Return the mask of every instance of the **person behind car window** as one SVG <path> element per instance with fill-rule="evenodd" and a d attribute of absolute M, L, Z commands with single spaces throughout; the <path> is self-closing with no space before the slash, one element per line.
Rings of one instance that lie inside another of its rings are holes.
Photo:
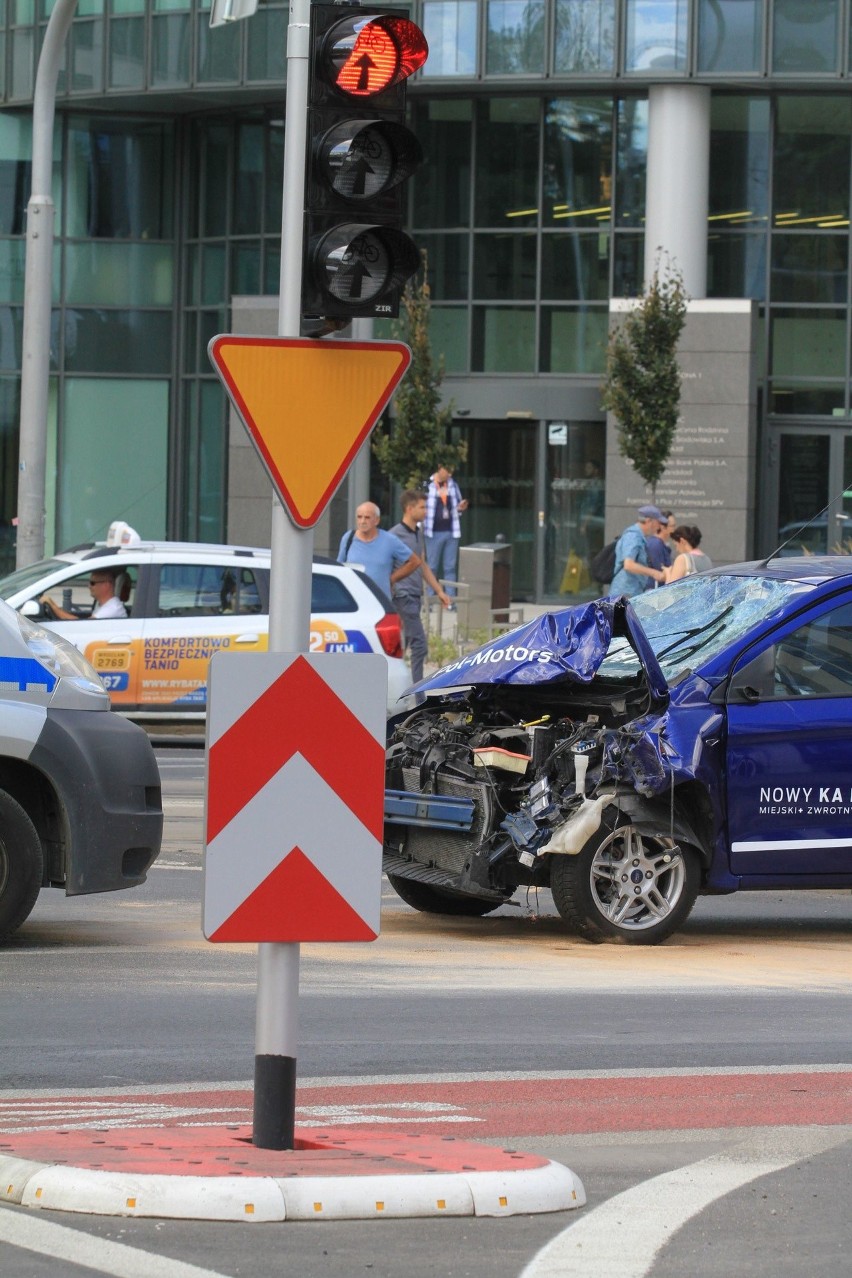
<path fill-rule="evenodd" d="M 706 554 L 698 549 L 702 538 L 701 530 L 694 526 L 679 525 L 672 534 L 672 539 L 678 552 L 672 566 L 666 570 L 666 582 L 672 582 L 693 574 L 706 571 L 712 567 L 712 561 Z"/>
<path fill-rule="evenodd" d="M 646 589 L 665 581 L 664 570 L 650 566 L 646 539 L 657 534 L 659 528 L 665 521 L 660 510 L 656 506 L 646 505 L 639 508 L 637 521 L 625 529 L 617 543 L 615 553 L 615 570 L 609 593 L 613 595 L 625 595 L 632 597 L 641 594 Z"/>
<path fill-rule="evenodd" d="M 372 502 L 364 502 L 356 509 L 356 530 L 344 533 L 340 543 L 337 559 L 338 563 L 361 566 L 374 583 L 390 598 L 395 584 L 421 567 L 421 559 L 395 536 L 378 527 L 381 516 L 380 508 Z"/>
<path fill-rule="evenodd" d="M 126 618 L 128 614 L 123 603 L 115 594 L 116 574 L 108 570 L 93 570 L 88 583 L 90 592 L 95 602 L 90 618 L 106 620 Z M 56 620 L 73 621 L 87 618 L 63 608 L 48 595 L 41 595 L 39 602 L 48 609 Z"/>

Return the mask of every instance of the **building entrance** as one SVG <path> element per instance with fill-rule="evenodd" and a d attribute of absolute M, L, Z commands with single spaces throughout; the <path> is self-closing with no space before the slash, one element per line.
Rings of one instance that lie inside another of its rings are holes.
<path fill-rule="evenodd" d="M 770 438 L 766 501 L 767 518 L 763 554 L 770 555 L 786 542 L 781 552 L 785 555 L 802 554 L 852 553 L 852 434 L 849 430 L 786 426 L 774 429 Z"/>
<path fill-rule="evenodd" d="M 595 593 L 588 561 L 604 543 L 605 427 L 602 421 L 560 421 L 504 420 L 471 422 L 466 428 L 469 454 L 460 476 L 462 489 L 471 504 L 462 521 L 463 544 L 504 540 L 512 545 L 512 599 L 568 604 L 580 597 L 591 598 Z"/>

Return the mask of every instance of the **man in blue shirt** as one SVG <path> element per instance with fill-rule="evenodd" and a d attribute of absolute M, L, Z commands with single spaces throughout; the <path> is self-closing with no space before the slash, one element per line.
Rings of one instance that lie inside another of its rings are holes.
<path fill-rule="evenodd" d="M 647 505 L 639 508 L 637 521 L 624 530 L 616 545 L 615 556 L 615 571 L 609 591 L 610 595 L 625 595 L 633 597 L 641 593 L 655 582 L 661 584 L 665 582 L 665 575 L 662 570 L 650 566 L 646 539 L 657 534 L 659 526 L 666 521 L 657 506 Z"/>
<path fill-rule="evenodd" d="M 336 561 L 362 567 L 365 572 L 387 597 L 391 598 L 393 585 L 417 570 L 421 565 L 422 560 L 396 537 L 378 527 L 381 514 L 378 506 L 371 502 L 364 502 L 356 509 L 356 530 L 343 534 Z"/>

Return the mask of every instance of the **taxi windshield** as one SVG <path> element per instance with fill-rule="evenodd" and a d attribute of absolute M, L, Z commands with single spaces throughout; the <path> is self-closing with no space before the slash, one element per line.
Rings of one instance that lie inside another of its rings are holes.
<path fill-rule="evenodd" d="M 46 559 L 21 568 L 0 578 L 0 598 L 6 600 L 18 592 L 28 588 L 59 569 L 67 567 L 68 561 L 60 559 Z"/>
<path fill-rule="evenodd" d="M 680 676 L 702 664 L 783 608 L 792 598 L 809 593 L 813 587 L 807 582 L 755 576 L 698 574 L 632 599 L 631 603 L 669 684 L 675 683 Z M 598 673 L 617 678 L 637 670 L 638 659 L 625 640 L 620 640 L 612 645 Z"/>

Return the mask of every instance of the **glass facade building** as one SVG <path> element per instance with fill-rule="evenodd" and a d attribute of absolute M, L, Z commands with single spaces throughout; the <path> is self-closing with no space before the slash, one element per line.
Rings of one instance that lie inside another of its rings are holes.
<path fill-rule="evenodd" d="M 656 85 L 704 85 L 710 90 L 707 298 L 752 298 L 758 306 L 758 451 L 756 553 L 769 553 L 783 532 L 852 485 L 852 309 L 849 208 L 852 185 L 852 18 L 849 0 L 421 0 L 412 10 L 430 40 L 430 59 L 409 90 L 412 120 L 428 160 L 412 184 L 410 229 L 429 257 L 433 347 L 444 359 L 446 397 L 457 405 L 456 429 L 468 442 L 466 540 L 512 540 L 515 595 L 555 599 L 582 584 L 582 560 L 602 538 L 606 448 L 599 392 L 611 298 L 633 296 L 643 286 L 650 97 Z M 185 0 L 80 0 L 60 77 L 54 145 L 55 248 L 47 496 L 47 549 L 102 535 L 118 514 L 148 535 L 213 540 L 230 538 L 227 409 L 206 353 L 208 338 L 231 327 L 231 298 L 278 294 L 287 6 L 263 3 L 253 18 L 210 31 L 208 5 Z M 5 568 L 13 557 L 24 259 L 34 76 L 51 0 L 3 0 L 0 13 L 0 550 Z M 828 524 L 811 548 L 829 548 L 837 531 Z M 570 548 L 559 539 L 567 519 L 574 532 Z"/>

